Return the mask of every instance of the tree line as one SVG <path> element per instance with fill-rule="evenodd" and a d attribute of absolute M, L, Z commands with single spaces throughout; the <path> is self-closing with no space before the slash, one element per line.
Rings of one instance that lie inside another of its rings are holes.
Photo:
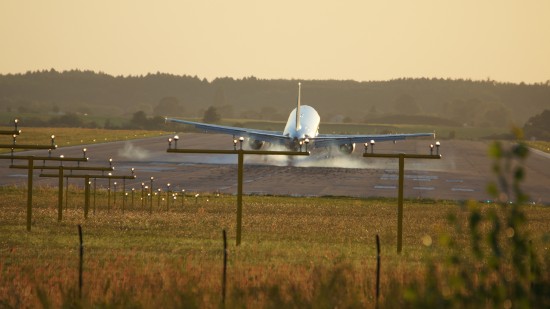
<path fill-rule="evenodd" d="M 147 117 L 164 116 L 203 118 L 206 111 L 213 106 L 222 118 L 245 118 L 252 119 L 285 120 L 296 104 L 298 80 L 270 80 L 251 77 L 240 79 L 225 77 L 210 81 L 193 76 L 160 73 L 137 76 L 116 76 L 90 71 L 75 70 L 59 72 L 52 70 L 0 75 L 0 110 L 15 113 L 32 113 L 47 114 L 57 117 L 67 114 L 120 117 L 130 120 L 136 112 L 143 111 Z M 478 81 L 459 79 L 402 78 L 386 81 L 359 82 L 350 80 L 302 80 L 302 103 L 314 106 L 325 122 L 348 122 L 445 123 L 453 125 L 484 127 L 507 127 L 513 123 L 521 127 L 530 118 L 550 107 L 550 83 L 527 84 L 501 83 L 489 80 Z"/>

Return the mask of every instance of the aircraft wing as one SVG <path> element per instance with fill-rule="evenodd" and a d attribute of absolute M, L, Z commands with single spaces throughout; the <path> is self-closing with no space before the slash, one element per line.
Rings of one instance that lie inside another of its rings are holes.
<path fill-rule="evenodd" d="M 362 135 L 351 135 L 329 134 L 321 134 L 314 138 L 310 139 L 314 143 L 316 147 L 323 147 L 339 145 L 343 144 L 360 143 L 366 143 L 372 140 L 376 142 L 385 141 L 391 141 L 404 140 L 408 138 L 419 137 L 430 137 L 435 138 L 435 133 L 413 133 L 411 134 L 384 134 Z"/>
<path fill-rule="evenodd" d="M 227 126 L 203 123 L 184 120 L 171 118 L 166 118 L 166 122 L 172 122 L 185 124 L 194 126 L 196 128 L 207 132 L 211 132 L 227 134 L 232 135 L 236 137 L 246 137 L 271 143 L 283 143 L 288 140 L 288 137 L 285 137 L 282 132 L 252 129 Z"/>

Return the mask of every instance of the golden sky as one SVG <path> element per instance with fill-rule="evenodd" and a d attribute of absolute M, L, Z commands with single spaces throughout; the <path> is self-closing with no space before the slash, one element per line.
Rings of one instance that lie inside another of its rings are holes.
<path fill-rule="evenodd" d="M 0 0 L 0 73 L 16 73 L 54 68 L 59 71 L 73 69 L 101 71 L 112 75 L 138 75 L 158 72 L 193 75 L 210 79 L 227 76 L 238 78 L 249 76 L 264 78 L 384 80 L 406 77 L 493 79 L 497 81 L 534 83 L 550 81 L 550 0 L 435 0 L 289 1 L 233 0 L 159 1 L 99 0 L 90 1 L 68 0 Z"/>

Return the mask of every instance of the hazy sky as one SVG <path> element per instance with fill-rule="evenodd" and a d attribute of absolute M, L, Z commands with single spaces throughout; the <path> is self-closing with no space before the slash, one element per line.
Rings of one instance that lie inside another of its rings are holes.
<path fill-rule="evenodd" d="M 228 76 L 238 78 L 252 75 L 261 78 L 385 80 L 404 77 L 470 78 L 476 80 L 489 78 L 497 81 L 534 83 L 550 80 L 550 0 L 439 0 L 285 1 L 243 1 L 239 0 L 219 1 L 156 1 L 0 0 L 0 73 L 16 73 L 54 68 L 59 71 L 73 69 L 100 71 L 115 75 L 136 75 L 159 72 L 193 75 L 210 79 Z"/>

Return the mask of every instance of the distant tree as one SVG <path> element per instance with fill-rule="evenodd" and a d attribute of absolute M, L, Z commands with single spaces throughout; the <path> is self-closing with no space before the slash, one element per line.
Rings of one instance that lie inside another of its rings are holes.
<path fill-rule="evenodd" d="M 398 114 L 405 114 L 412 115 L 416 114 L 420 112 L 420 108 L 414 97 L 410 95 L 406 94 L 402 94 L 393 102 L 395 112 Z"/>
<path fill-rule="evenodd" d="M 224 90 L 222 87 L 218 87 L 216 90 L 215 95 L 214 93 L 213 104 L 215 106 L 222 106 L 226 105 L 226 99 Z"/>
<path fill-rule="evenodd" d="M 148 124 L 148 120 L 146 115 L 145 112 L 140 110 L 134 113 L 130 122 L 132 127 L 144 129 L 142 128 L 146 128 Z"/>
<path fill-rule="evenodd" d="M 203 121 L 207 123 L 219 123 L 221 119 L 221 117 L 217 110 L 214 106 L 210 106 L 205 112 L 204 114 Z"/>
<path fill-rule="evenodd" d="M 276 108 L 271 106 L 265 106 L 261 108 L 260 112 L 262 119 L 271 120 L 279 120 L 281 117 Z"/>
<path fill-rule="evenodd" d="M 160 100 L 158 104 L 153 110 L 155 116 L 179 115 L 183 113 L 183 108 L 180 103 L 178 99 L 175 97 L 165 97 Z"/>
<path fill-rule="evenodd" d="M 368 114 L 372 117 L 374 118 L 374 117 L 378 116 L 378 112 L 376 106 L 374 105 L 373 104 L 369 110 Z"/>
<path fill-rule="evenodd" d="M 511 116 L 509 111 L 502 107 L 492 109 L 488 110 L 485 114 L 485 120 L 488 121 L 491 126 L 498 127 L 504 127 L 508 126 L 511 122 Z"/>
<path fill-rule="evenodd" d="M 225 105 L 217 107 L 219 114 L 225 118 L 233 118 L 234 113 L 233 106 L 231 105 Z"/>
<path fill-rule="evenodd" d="M 146 112 L 140 111 L 134 113 L 129 126 L 130 128 L 145 129 L 149 130 L 156 129 L 160 129 L 164 123 L 164 118 L 160 116 L 156 116 L 152 118 L 148 118 L 145 113 Z"/>
<path fill-rule="evenodd" d="M 57 117 L 52 118 L 49 122 L 51 126 L 58 127 L 83 127 L 83 122 L 82 120 L 77 114 L 73 113 L 67 113 L 67 114 Z"/>
<path fill-rule="evenodd" d="M 534 116 L 529 119 L 524 126 L 524 131 L 525 137 L 530 138 L 535 138 L 545 140 L 550 140 L 550 110 L 544 110 L 542 113 Z"/>

